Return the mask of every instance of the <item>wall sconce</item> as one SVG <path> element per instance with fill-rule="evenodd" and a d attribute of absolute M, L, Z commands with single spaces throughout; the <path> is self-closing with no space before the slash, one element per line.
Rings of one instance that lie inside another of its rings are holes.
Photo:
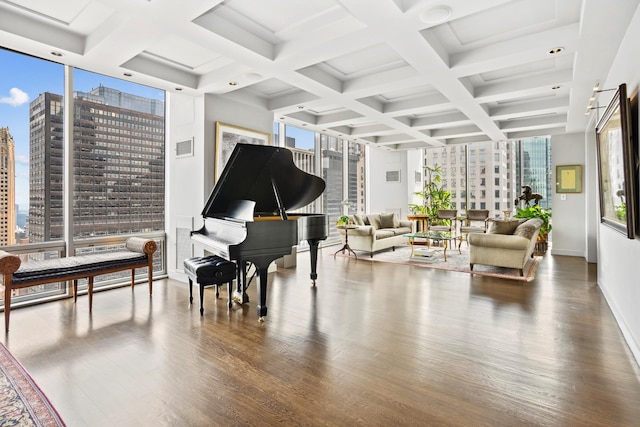
<path fill-rule="evenodd" d="M 605 108 L 604 106 L 593 106 L 594 101 L 595 102 L 597 94 L 601 93 L 602 92 L 613 91 L 617 89 L 599 89 L 599 82 L 596 82 L 593 88 L 592 94 L 589 100 L 585 114 L 586 117 L 590 114 L 591 110 Z"/>

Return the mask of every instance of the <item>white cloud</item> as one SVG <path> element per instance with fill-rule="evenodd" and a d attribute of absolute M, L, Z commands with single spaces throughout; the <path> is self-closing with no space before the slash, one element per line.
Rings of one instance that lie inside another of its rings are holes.
<path fill-rule="evenodd" d="M 0 98 L 0 103 L 8 104 L 15 107 L 27 103 L 29 100 L 29 95 L 23 91 L 17 88 L 11 88 L 9 91 L 9 97 L 4 97 Z"/>
<path fill-rule="evenodd" d="M 29 166 L 30 160 L 29 162 L 29 157 L 24 155 L 16 155 L 15 158 L 15 162 L 18 164 Z"/>

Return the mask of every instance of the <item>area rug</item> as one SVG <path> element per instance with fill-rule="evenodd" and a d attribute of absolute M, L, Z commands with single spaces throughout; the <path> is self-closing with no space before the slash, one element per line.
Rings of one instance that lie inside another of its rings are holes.
<path fill-rule="evenodd" d="M 489 266 L 476 264 L 472 273 L 469 268 L 469 254 L 468 249 L 464 243 L 460 254 L 457 249 L 447 249 L 447 262 L 444 261 L 443 251 L 443 247 L 432 246 L 433 252 L 432 257 L 426 258 L 420 258 L 410 257 L 411 253 L 411 249 L 409 245 L 401 246 L 396 247 L 395 251 L 389 249 L 374 253 L 371 258 L 367 252 L 356 251 L 358 261 L 373 262 L 381 262 L 396 263 L 415 266 L 419 267 L 464 272 L 480 276 L 487 276 L 528 282 L 533 280 L 541 258 L 536 256 L 527 263 L 524 270 L 524 275 L 520 276 L 518 269 Z M 343 254 L 339 251 L 338 256 L 347 257 L 347 253 Z M 416 248 L 426 248 L 423 246 L 416 246 Z M 355 259 L 352 253 L 349 258 Z"/>
<path fill-rule="evenodd" d="M 4 345 L 0 342 L 0 426 L 44 426 L 48 427 L 65 426 L 65 424 L 51 403 L 24 368 L 13 356 Z"/>

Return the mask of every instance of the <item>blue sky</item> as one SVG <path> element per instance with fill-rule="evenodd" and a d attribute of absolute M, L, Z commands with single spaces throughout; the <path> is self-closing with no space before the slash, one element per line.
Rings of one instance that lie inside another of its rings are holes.
<path fill-rule="evenodd" d="M 295 138 L 295 147 L 297 148 L 311 150 L 314 148 L 314 132 L 308 130 L 285 125 L 285 132 L 287 137 Z M 278 133 L 278 123 L 274 121 L 274 125 L 273 129 L 274 135 Z"/>
<path fill-rule="evenodd" d="M 59 94 L 63 94 L 64 76 L 64 67 L 59 64 L 0 49 L 0 127 L 8 127 L 15 142 L 16 176 L 16 204 L 20 205 L 20 210 L 24 211 L 28 209 L 29 189 L 29 103 L 38 97 L 40 93 L 49 92 Z M 164 100 L 164 91 L 97 74 L 75 69 L 74 74 L 74 91 L 89 91 L 101 84 L 108 87 L 150 98 Z"/>

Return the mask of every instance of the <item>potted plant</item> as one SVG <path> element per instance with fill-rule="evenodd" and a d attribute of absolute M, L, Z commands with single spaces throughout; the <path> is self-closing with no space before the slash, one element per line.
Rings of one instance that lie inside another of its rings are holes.
<path fill-rule="evenodd" d="M 513 216 L 516 218 L 524 218 L 528 219 L 533 218 L 540 218 L 543 222 L 538 237 L 535 251 L 537 255 L 542 255 L 546 252 L 548 245 L 548 235 L 552 229 L 551 219 L 552 215 L 550 209 L 545 209 L 538 205 L 526 206 L 522 208 L 517 207 L 517 213 Z"/>
<path fill-rule="evenodd" d="M 425 215 L 432 218 L 436 217 L 439 209 L 451 209 L 452 205 L 451 198 L 451 192 L 443 188 L 441 184 L 442 180 L 441 176 L 442 170 L 440 166 L 436 165 L 433 168 L 429 167 L 425 167 L 425 174 L 426 178 L 424 187 L 422 191 L 413 193 L 423 200 L 421 204 L 409 204 L 410 211 L 415 215 Z"/>
<path fill-rule="evenodd" d="M 336 223 L 337 226 L 346 226 L 350 224 L 351 222 L 349 216 L 343 215 L 339 217 Z"/>

